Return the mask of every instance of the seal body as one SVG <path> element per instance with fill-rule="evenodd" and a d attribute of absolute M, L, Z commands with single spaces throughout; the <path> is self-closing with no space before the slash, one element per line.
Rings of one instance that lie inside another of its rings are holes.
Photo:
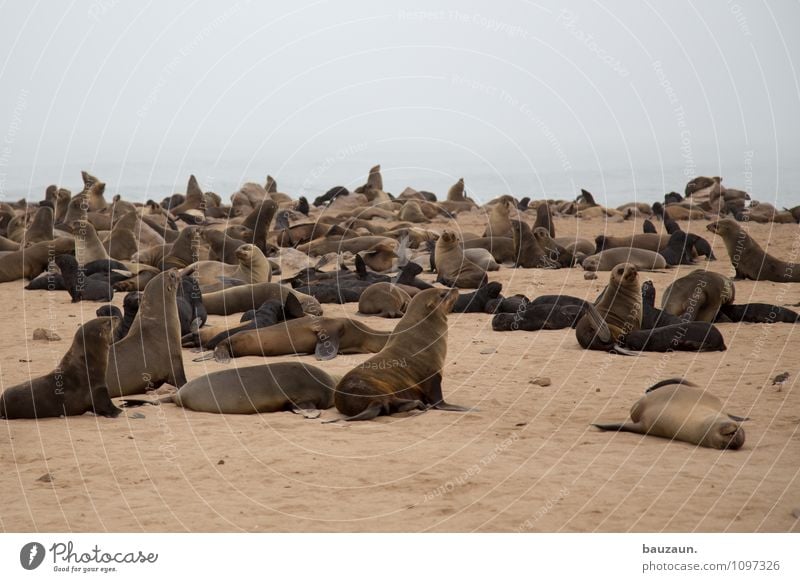
<path fill-rule="evenodd" d="M 576 325 L 576 336 L 581 346 L 586 349 L 609 350 L 622 341 L 626 334 L 641 328 L 642 318 L 642 300 L 637 268 L 630 263 L 623 263 L 614 267 L 611 272 L 609 284 L 594 305 L 587 304 L 584 313 Z"/>
<path fill-rule="evenodd" d="M 113 339 L 114 331 L 120 320 L 115 317 L 99 317 L 84 324 L 76 332 L 71 346 L 55 370 L 46 375 L 7 389 L 0 396 L 0 418 L 12 419 L 69 416 L 92 412 L 100 416 L 115 417 L 121 412 L 111 401 L 106 385 L 106 369 L 108 362 L 108 349 Z"/>
<path fill-rule="evenodd" d="M 718 398 L 689 384 L 678 383 L 682 380 L 669 380 L 657 384 L 649 389 L 644 396 L 632 406 L 630 416 L 632 422 L 609 424 L 594 424 L 603 430 L 615 430 L 655 436 L 692 443 L 700 446 L 718 449 L 739 449 L 745 442 L 745 433 L 740 423 L 746 419 L 724 413 L 722 403 Z"/>
<path fill-rule="evenodd" d="M 758 243 L 733 220 L 725 218 L 708 225 L 706 229 L 721 236 L 724 242 L 737 278 L 778 282 L 800 282 L 800 265 L 790 262 L 785 262 L 765 252 Z"/>
<path fill-rule="evenodd" d="M 697 269 L 672 283 L 663 292 L 661 305 L 664 312 L 680 317 L 683 321 L 702 321 L 710 323 L 714 322 L 722 305 L 731 304 L 735 297 L 735 287 L 733 281 L 723 275 L 701 269 Z"/>
<path fill-rule="evenodd" d="M 430 406 L 447 410 L 466 410 L 444 402 L 441 387 L 442 373 L 447 351 L 447 315 L 451 310 L 458 296 L 456 289 L 433 289 L 423 290 L 413 298 L 406 313 L 390 336 L 384 348 L 377 354 L 346 374 L 337 385 L 335 395 L 335 407 L 350 420 L 370 420 L 381 414 L 390 414 Z"/>
<path fill-rule="evenodd" d="M 179 406 L 198 412 L 233 414 L 252 414 L 297 409 L 313 409 L 324 410 L 332 407 L 335 384 L 334 378 L 318 367 L 296 362 L 282 362 L 270 364 L 243 367 L 215 372 L 192 380 L 180 388 L 172 400 Z"/>

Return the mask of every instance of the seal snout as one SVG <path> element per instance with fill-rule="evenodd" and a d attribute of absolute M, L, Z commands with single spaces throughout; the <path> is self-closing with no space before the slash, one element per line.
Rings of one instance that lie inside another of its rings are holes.
<path fill-rule="evenodd" d="M 732 423 L 726 423 L 720 427 L 720 434 L 723 439 L 723 445 L 721 448 L 736 450 L 742 447 L 745 441 L 745 431 L 739 424 L 731 422 Z"/>

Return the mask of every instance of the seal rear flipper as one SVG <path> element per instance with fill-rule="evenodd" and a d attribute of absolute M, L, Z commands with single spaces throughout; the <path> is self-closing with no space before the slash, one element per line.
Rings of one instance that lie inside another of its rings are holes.
<path fill-rule="evenodd" d="M 730 419 L 735 421 L 738 422 L 744 422 L 750 420 L 750 418 L 748 417 L 742 417 L 730 414 L 726 414 Z"/>
<path fill-rule="evenodd" d="M 653 385 L 646 389 L 645 393 L 649 393 L 659 388 L 670 385 L 677 384 L 693 387 L 696 387 L 697 385 L 683 378 L 676 377 L 668 379 L 659 382 Z"/>
<path fill-rule="evenodd" d="M 620 345 L 614 345 L 609 351 L 609 353 L 626 356 L 638 356 L 642 354 L 640 352 L 631 350 Z"/>
<path fill-rule="evenodd" d="M 642 434 L 642 432 L 637 424 L 633 423 L 592 423 L 591 427 L 592 426 L 604 431 L 632 432 L 635 433 Z"/>
<path fill-rule="evenodd" d="M 359 414 L 353 416 L 328 420 L 323 422 L 323 424 L 339 422 L 340 421 L 362 421 L 371 420 L 380 415 L 383 409 L 383 405 L 379 402 L 374 402 Z"/>
<path fill-rule="evenodd" d="M 444 401 L 438 403 L 433 405 L 432 408 L 438 410 L 456 412 L 477 412 L 480 410 L 476 408 L 465 407 L 458 405 L 450 404 Z"/>
<path fill-rule="evenodd" d="M 227 363 L 230 358 L 229 354 L 227 360 L 224 360 L 217 356 L 217 351 L 220 347 L 219 345 L 218 348 L 213 351 L 207 351 L 197 358 L 193 358 L 192 362 L 197 362 L 208 361 L 214 359 L 219 362 L 223 363 Z"/>
<path fill-rule="evenodd" d="M 175 395 L 168 395 L 156 399 L 140 398 L 125 398 L 119 401 L 123 408 L 134 408 L 149 405 L 155 406 L 167 403 L 175 403 Z"/>

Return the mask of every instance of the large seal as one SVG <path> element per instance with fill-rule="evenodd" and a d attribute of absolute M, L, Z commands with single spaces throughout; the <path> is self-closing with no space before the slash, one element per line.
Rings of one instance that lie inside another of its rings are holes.
<path fill-rule="evenodd" d="M 128 333 L 125 338 L 112 345 L 109 351 L 109 363 L 106 377 L 109 393 L 114 397 L 131 395 L 155 389 L 165 383 L 178 387 L 186 383 L 181 350 L 181 331 L 176 298 L 180 282 L 178 274 L 174 269 L 160 274 L 147 284 L 140 302 L 139 309 Z"/>
<path fill-rule="evenodd" d="M 604 250 L 588 257 L 584 258 L 581 264 L 586 271 L 610 271 L 617 265 L 621 263 L 629 263 L 635 265 L 639 271 L 659 270 L 667 267 L 667 263 L 664 257 L 660 254 L 656 252 L 644 249 L 629 247 L 617 247 Z"/>
<path fill-rule="evenodd" d="M 40 418 L 78 415 L 91 411 L 100 416 L 117 417 L 121 411 L 113 405 L 106 387 L 106 369 L 108 361 L 108 350 L 113 338 L 114 330 L 120 320 L 115 317 L 100 317 L 86 323 L 76 331 L 71 346 L 55 370 L 46 375 L 7 389 L 0 396 L 0 418 L 14 419 L 23 418 Z"/>
<path fill-rule="evenodd" d="M 641 328 L 642 316 L 642 301 L 637 268 L 630 263 L 621 263 L 612 270 L 609 283 L 594 306 L 587 302 L 585 312 L 576 325 L 576 336 L 580 345 L 586 349 L 609 351 L 624 341 L 624 335 Z"/>
<path fill-rule="evenodd" d="M 263 357 L 313 353 L 320 360 L 332 359 L 340 353 L 375 353 L 380 351 L 385 345 L 390 333 L 374 329 L 350 318 L 320 317 L 302 317 L 263 328 L 239 332 L 218 343 L 214 351 L 195 360 L 202 361 L 213 358 L 220 362 L 228 362 L 232 357 L 257 356 Z"/>
<path fill-rule="evenodd" d="M 745 418 L 724 413 L 723 404 L 718 398 L 707 392 L 697 389 L 695 385 L 680 379 L 670 379 L 656 384 L 647 390 L 645 396 L 636 402 L 631 409 L 631 422 L 594 424 L 599 429 L 630 432 L 688 442 L 700 446 L 718 449 L 740 449 L 745 442 L 745 432 L 741 425 Z"/>
<path fill-rule="evenodd" d="M 736 274 L 736 278 L 780 282 L 800 282 L 800 268 L 797 263 L 783 261 L 766 253 L 755 240 L 751 237 L 733 220 L 727 218 L 712 223 L 707 226 L 708 230 L 721 236 L 724 242 Z"/>
<path fill-rule="evenodd" d="M 735 287 L 733 281 L 722 275 L 701 269 L 696 269 L 687 275 L 676 280 L 667 287 L 662 296 L 661 308 L 664 312 L 680 317 L 685 321 L 702 321 L 711 323 L 715 321 L 721 306 L 733 303 L 735 296 Z"/>
<path fill-rule="evenodd" d="M 198 412 L 232 414 L 249 414 L 275 412 L 289 410 L 303 413 L 310 417 L 333 406 L 336 381 L 331 375 L 314 366 L 297 362 L 280 362 L 219 371 L 193 379 L 184 385 L 173 395 L 160 398 L 154 402 L 170 403 Z"/>
<path fill-rule="evenodd" d="M 458 297 L 456 289 L 428 289 L 416 295 L 384 347 L 380 352 L 346 374 L 336 386 L 335 407 L 350 420 L 370 420 L 380 415 L 430 407 L 442 410 L 469 411 L 463 407 L 447 404 L 442 395 L 442 370 L 445 363 L 447 348 L 447 316 Z"/>

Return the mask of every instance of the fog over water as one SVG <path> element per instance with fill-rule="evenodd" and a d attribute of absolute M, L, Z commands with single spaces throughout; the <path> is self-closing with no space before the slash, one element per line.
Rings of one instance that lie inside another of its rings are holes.
<path fill-rule="evenodd" d="M 782 206 L 800 204 L 800 160 L 799 3 L 742 1 L 682 2 L 556 2 L 406 2 L 401 10 L 378 2 L 246 2 L 128 3 L 100 0 L 92 2 L 44 2 L 2 7 L 0 31 L 0 197 L 40 199 L 48 183 L 79 190 L 81 168 L 90 170 L 109 184 L 108 192 L 142 200 L 184 191 L 189 173 L 195 173 L 204 188 L 227 196 L 243 182 L 275 175 L 281 192 L 316 196 L 335 185 L 360 186 L 371 164 L 381 163 L 386 189 L 397 194 L 408 185 L 442 194 L 462 175 L 471 194 L 482 201 L 506 192 L 519 197 L 574 198 L 583 187 L 611 206 L 630 200 L 654 201 L 670 190 L 681 191 L 693 175 L 722 175 L 725 183 Z"/>

